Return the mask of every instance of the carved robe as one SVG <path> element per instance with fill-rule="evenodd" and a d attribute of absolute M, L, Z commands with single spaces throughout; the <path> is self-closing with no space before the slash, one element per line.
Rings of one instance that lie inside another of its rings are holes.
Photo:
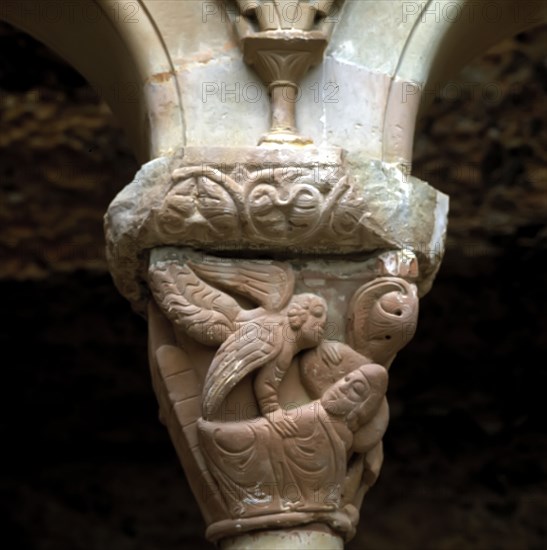
<path fill-rule="evenodd" d="M 339 466 L 347 461 L 347 454 L 352 442 L 352 434 L 343 422 L 331 420 L 318 400 L 295 410 L 284 412 L 285 418 L 295 420 L 296 435 L 282 437 L 267 418 L 258 418 L 254 421 L 217 423 L 200 420 L 198 424 L 198 433 L 207 464 L 218 484 L 224 500 L 234 516 L 247 517 L 276 513 L 283 511 L 308 512 L 317 512 L 334 510 L 339 506 L 345 473 Z M 320 456 L 317 449 L 324 449 Z"/>

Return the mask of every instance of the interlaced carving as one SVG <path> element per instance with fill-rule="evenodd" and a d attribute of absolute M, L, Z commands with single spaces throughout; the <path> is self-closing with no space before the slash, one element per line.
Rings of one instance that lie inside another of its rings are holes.
<path fill-rule="evenodd" d="M 304 239 L 355 239 L 355 233 L 363 212 L 363 199 L 357 196 L 346 175 L 336 174 L 337 170 L 320 174 L 318 180 L 318 171 L 312 168 L 284 167 L 245 173 L 238 166 L 237 182 L 232 175 L 207 167 L 191 167 L 175 170 L 173 174 L 174 184 L 165 197 L 162 205 L 156 212 L 158 230 L 168 236 L 176 235 L 180 238 L 190 238 L 204 229 L 225 239 L 235 240 L 242 236 L 272 242 L 300 242 Z"/>

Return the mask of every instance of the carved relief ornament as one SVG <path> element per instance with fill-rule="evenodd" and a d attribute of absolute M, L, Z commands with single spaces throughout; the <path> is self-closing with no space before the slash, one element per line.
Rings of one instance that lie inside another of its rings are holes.
<path fill-rule="evenodd" d="M 418 307 L 417 289 L 413 282 L 418 276 L 415 259 L 394 252 L 342 267 L 339 262 L 324 268 L 323 276 L 333 290 L 318 284 L 315 262 L 232 259 L 201 254 L 187 249 L 155 249 L 150 260 L 149 283 L 153 298 L 149 307 L 151 365 L 153 382 L 160 406 L 160 416 L 167 425 L 208 525 L 207 537 L 214 541 L 248 531 L 321 523 L 346 540 L 354 534 L 362 498 L 377 477 L 382 460 L 381 440 L 388 422 L 387 369 L 397 351 L 407 343 L 415 330 Z M 340 305 L 340 295 L 347 295 L 349 306 Z"/>

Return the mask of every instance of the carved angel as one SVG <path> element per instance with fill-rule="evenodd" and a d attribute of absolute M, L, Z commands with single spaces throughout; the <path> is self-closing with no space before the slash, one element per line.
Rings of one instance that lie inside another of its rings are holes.
<path fill-rule="evenodd" d="M 295 355 L 302 350 L 316 346 L 323 340 L 328 308 L 324 299 L 313 294 L 294 295 L 294 277 L 290 267 L 273 261 L 263 263 L 209 258 L 204 262 L 187 261 L 185 265 L 173 262 L 158 264 L 150 269 L 150 286 L 155 298 L 168 318 L 201 344 L 220 346 L 206 375 L 202 398 L 203 417 L 207 420 L 212 419 L 231 390 L 245 377 L 256 371 L 254 389 L 261 413 L 265 415 L 280 408 L 278 394 L 279 386 Z M 216 287 L 228 289 L 242 298 L 238 301 Z M 245 300 L 256 306 L 246 310 L 241 304 Z"/>

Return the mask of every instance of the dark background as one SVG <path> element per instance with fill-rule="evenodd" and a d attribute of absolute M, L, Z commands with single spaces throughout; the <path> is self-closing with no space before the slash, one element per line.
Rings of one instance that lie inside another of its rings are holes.
<path fill-rule="evenodd" d="M 6 25 L 0 25 L 0 275 L 3 420 L 0 435 L 4 465 L 0 471 L 2 537 L 10 549 L 167 550 L 202 547 L 204 527 L 166 433 L 159 421 L 147 370 L 146 327 L 114 289 L 103 256 L 102 216 L 114 195 L 131 180 L 138 167 L 113 116 L 85 81 L 40 43 Z M 380 480 L 365 499 L 360 529 L 350 548 L 377 550 L 543 549 L 547 547 L 547 436 L 546 423 L 547 281 L 547 29 L 543 27 L 508 40 L 468 66 L 436 99 L 416 136 L 414 173 L 451 196 L 450 228 L 445 260 L 431 293 L 422 300 L 418 334 L 393 365 L 389 393 L 392 418 L 385 440 L 385 461 Z"/>

